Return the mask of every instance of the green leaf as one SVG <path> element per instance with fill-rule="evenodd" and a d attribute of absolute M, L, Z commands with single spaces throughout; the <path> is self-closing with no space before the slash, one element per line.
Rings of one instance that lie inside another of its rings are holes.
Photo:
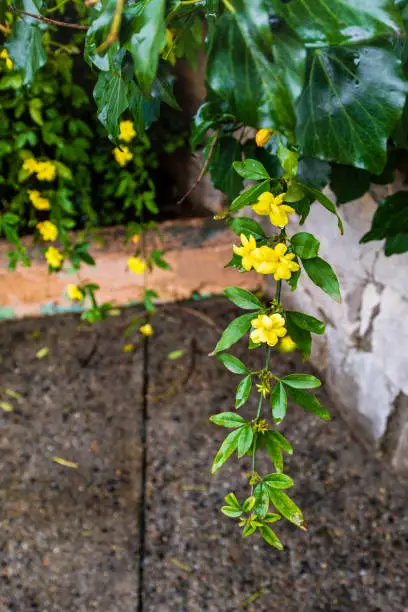
<path fill-rule="evenodd" d="M 165 0 L 146 0 L 143 6 L 143 10 L 137 20 L 139 26 L 138 31 L 132 34 L 127 42 L 123 46 L 130 51 L 133 59 L 136 78 L 141 89 L 145 96 L 149 95 L 154 80 L 156 76 L 159 62 L 160 53 L 164 46 L 166 41 L 165 22 Z"/>
<path fill-rule="evenodd" d="M 255 487 L 254 492 L 255 499 L 256 499 L 254 508 L 256 513 L 259 518 L 264 519 L 268 513 L 269 505 L 269 493 L 266 486 L 261 482 Z"/>
<path fill-rule="evenodd" d="M 171 270 L 171 268 L 169 264 L 163 259 L 164 251 L 158 250 L 156 250 L 151 252 L 150 256 L 153 261 L 157 267 L 167 270 Z"/>
<path fill-rule="evenodd" d="M 297 506 L 283 491 L 275 489 L 269 488 L 269 493 L 271 501 L 279 513 L 286 518 L 286 519 L 302 529 L 305 529 L 305 524 L 302 512 Z"/>
<path fill-rule="evenodd" d="M 386 255 L 390 255 L 394 253 L 401 253 L 408 250 L 408 193 L 404 191 L 400 191 L 384 199 L 379 205 L 373 217 L 372 224 L 370 231 L 363 236 L 360 242 L 365 243 L 374 240 L 386 239 Z"/>
<path fill-rule="evenodd" d="M 256 203 L 260 195 L 266 191 L 269 191 L 270 185 L 270 180 L 266 180 L 262 182 L 252 186 L 247 189 L 241 194 L 234 199 L 228 211 L 229 212 L 236 212 L 241 209 L 248 205 L 251 205 Z"/>
<path fill-rule="evenodd" d="M 291 445 L 281 433 L 275 430 L 273 430 L 268 432 L 269 436 L 270 440 L 271 439 L 276 443 L 284 450 L 289 454 L 293 454 L 293 448 Z"/>
<path fill-rule="evenodd" d="M 214 187 L 227 194 L 230 199 L 236 198 L 241 190 L 243 185 L 243 181 L 234 171 L 232 166 L 234 161 L 241 159 L 241 146 L 239 142 L 230 136 L 219 139 L 216 145 L 216 149 L 209 165 L 209 170 Z"/>
<path fill-rule="evenodd" d="M 329 412 L 325 409 L 317 398 L 302 390 L 288 387 L 288 391 L 289 395 L 293 402 L 294 402 L 303 408 L 315 414 L 324 420 L 329 421 L 331 420 Z"/>
<path fill-rule="evenodd" d="M 341 303 L 341 297 L 339 283 L 336 275 L 332 268 L 326 261 L 318 257 L 315 258 L 302 260 L 303 267 L 310 278 L 313 282 L 336 301 L 336 302 Z"/>
<path fill-rule="evenodd" d="M 243 537 L 247 537 L 251 535 L 255 532 L 257 527 L 253 524 L 251 523 L 247 523 L 244 528 L 242 533 Z"/>
<path fill-rule="evenodd" d="M 283 384 L 290 387 L 300 389 L 307 389 L 316 388 L 321 386 L 321 381 L 313 375 L 303 374 L 290 374 L 282 379 Z"/>
<path fill-rule="evenodd" d="M 279 550 L 283 550 L 284 547 L 272 529 L 271 529 L 266 525 L 263 526 L 258 528 L 264 540 L 270 545 L 278 549 Z"/>
<path fill-rule="evenodd" d="M 239 438 L 241 431 L 240 427 L 234 431 L 230 432 L 223 442 L 216 456 L 215 457 L 211 471 L 212 474 L 216 473 L 228 459 L 233 453 L 237 447 Z"/>
<path fill-rule="evenodd" d="M 323 0 L 318 3 L 314 0 L 306 0 L 286 2 L 279 0 L 269 0 L 269 4 L 281 17 L 285 19 L 308 47 L 321 47 L 348 44 L 354 46 L 365 41 L 388 36 L 393 33 L 400 34 L 404 30 L 401 17 L 392 0 L 366 0 L 355 2 L 348 0 Z"/>
<path fill-rule="evenodd" d="M 199 109 L 195 116 L 194 116 L 192 129 L 191 144 L 193 151 L 195 150 L 198 145 L 202 143 L 207 132 L 213 125 L 220 123 L 227 123 L 235 120 L 234 116 L 232 115 L 225 114 L 218 103 L 212 102 L 205 102 Z"/>
<path fill-rule="evenodd" d="M 321 204 L 330 212 L 337 217 L 338 225 L 341 234 L 345 233 L 344 232 L 343 224 L 335 205 L 326 195 L 319 190 L 314 188 L 310 186 L 301 184 L 302 187 L 305 191 L 307 193 Z"/>
<path fill-rule="evenodd" d="M 315 333 L 320 335 L 325 332 L 325 324 L 316 318 L 312 316 L 302 313 L 294 311 L 286 311 L 286 317 L 290 319 L 295 325 L 304 330 Z"/>
<path fill-rule="evenodd" d="M 219 353 L 216 357 L 227 369 L 233 373 L 238 374 L 248 374 L 249 370 L 247 368 L 239 359 L 234 356 L 230 355 L 226 353 Z"/>
<path fill-rule="evenodd" d="M 321 49 L 314 51 L 310 61 L 306 85 L 297 106 L 297 142 L 302 148 L 305 155 L 352 165 L 380 174 L 386 162 L 386 152 L 387 140 L 401 114 L 405 101 L 407 90 L 407 84 L 402 75 L 400 63 L 393 53 L 384 48 L 366 47 L 352 49 L 342 48 Z"/>
<path fill-rule="evenodd" d="M 237 510 L 241 510 L 241 506 L 238 500 L 233 492 L 232 492 L 228 494 L 224 498 L 228 506 L 235 508 Z"/>
<path fill-rule="evenodd" d="M 227 220 L 227 224 L 232 230 L 235 234 L 239 235 L 243 234 L 247 237 L 253 235 L 256 240 L 266 240 L 266 236 L 264 231 L 261 225 L 256 221 L 250 218 L 246 217 L 234 217 Z"/>
<path fill-rule="evenodd" d="M 251 326 L 251 322 L 254 317 L 254 313 L 249 313 L 238 317 L 231 322 L 224 331 L 214 350 L 213 354 L 223 351 L 229 348 L 238 341 L 241 337 L 247 333 Z"/>
<path fill-rule="evenodd" d="M 273 432 L 266 432 L 265 437 L 266 435 L 266 449 L 275 467 L 278 472 L 283 472 L 283 455 L 280 446 L 273 436 L 269 435 Z"/>
<path fill-rule="evenodd" d="M 246 424 L 246 420 L 239 415 L 233 412 L 224 412 L 210 417 L 210 421 L 217 425 L 224 427 L 230 428 L 234 428 L 241 427 Z"/>
<path fill-rule="evenodd" d="M 238 409 L 244 405 L 248 399 L 250 395 L 252 387 L 252 378 L 250 374 L 240 381 L 237 387 L 235 402 L 235 408 Z"/>
<path fill-rule="evenodd" d="M 263 479 L 263 483 L 269 488 L 278 489 L 284 489 L 291 488 L 294 484 L 293 480 L 288 476 L 284 474 L 280 473 L 277 473 L 268 475 Z"/>
<path fill-rule="evenodd" d="M 185 351 L 181 349 L 177 350 L 175 350 L 168 353 L 167 358 L 170 360 L 176 360 L 180 358 L 184 355 Z"/>
<path fill-rule="evenodd" d="M 238 441 L 238 458 L 240 458 L 246 454 L 250 449 L 252 445 L 254 434 L 251 426 L 249 424 L 244 426 L 240 430 L 240 435 Z"/>
<path fill-rule="evenodd" d="M 319 251 L 320 243 L 312 234 L 305 232 L 300 232 L 291 237 L 291 245 L 296 255 L 302 259 L 308 259 L 317 257 Z"/>
<path fill-rule="evenodd" d="M 117 137 L 119 130 L 119 121 L 121 116 L 128 106 L 127 90 L 127 86 L 125 82 L 121 77 L 109 72 L 100 72 L 98 78 L 94 91 L 94 98 L 98 107 L 98 118 L 102 124 L 113 138 Z"/>
<path fill-rule="evenodd" d="M 229 300 L 237 306 L 242 309 L 249 310 L 258 310 L 263 308 L 264 306 L 256 296 L 247 290 L 237 287 L 229 287 L 224 290 L 224 293 Z"/>
<path fill-rule="evenodd" d="M 0 80 L 0 91 L 11 89 L 17 90 L 21 88 L 23 81 L 21 74 L 12 72 L 14 73 L 4 75 Z"/>
<path fill-rule="evenodd" d="M 298 202 L 304 199 L 305 195 L 303 188 L 299 184 L 294 181 L 292 181 L 289 186 L 285 194 L 285 202 L 291 203 Z"/>
<path fill-rule="evenodd" d="M 283 384 L 280 382 L 278 382 L 273 389 L 270 395 L 270 402 L 272 410 L 272 414 L 275 421 L 278 425 L 284 418 L 286 413 L 287 405 L 287 399 L 285 390 Z"/>
<path fill-rule="evenodd" d="M 43 32 L 38 23 L 32 25 L 28 23 L 23 19 L 19 19 L 13 24 L 12 32 L 5 46 L 14 64 L 14 70 L 18 72 L 22 75 L 24 85 L 31 84 L 37 71 L 45 65 L 47 61 L 47 55 L 43 46 L 42 41 Z M 38 14 L 37 9 L 34 13 Z"/>
<path fill-rule="evenodd" d="M 265 516 L 264 521 L 266 523 L 273 523 L 278 521 L 282 518 L 281 517 L 279 514 L 273 513 L 269 513 Z"/>
<path fill-rule="evenodd" d="M 337 204 L 346 203 L 361 197 L 369 190 L 371 181 L 370 173 L 364 170 L 350 166 L 337 164 L 333 164 L 330 183 L 330 187 L 336 197 Z"/>
<path fill-rule="evenodd" d="M 256 500 L 255 495 L 248 497 L 244 502 L 242 507 L 243 511 L 247 513 L 251 511 L 253 508 L 255 504 Z"/>
<path fill-rule="evenodd" d="M 224 506 L 222 507 L 221 508 L 221 512 L 225 515 L 230 518 L 237 518 L 241 516 L 243 512 L 241 509 L 236 509 L 229 506 Z"/>
<path fill-rule="evenodd" d="M 299 153 L 291 150 L 283 144 L 280 139 L 278 146 L 277 156 L 284 171 L 285 175 L 291 177 L 295 177 L 297 173 L 298 167 Z"/>
<path fill-rule="evenodd" d="M 269 179 L 270 177 L 264 166 L 260 162 L 253 159 L 248 159 L 242 162 L 240 161 L 234 161 L 233 166 L 234 170 L 242 177 L 249 180 L 256 180 Z"/>
<path fill-rule="evenodd" d="M 290 312 L 286 314 L 286 326 L 288 334 L 296 344 L 298 349 L 301 351 L 303 361 L 306 361 L 310 356 L 311 352 L 312 340 L 310 332 L 298 326 L 293 320 Z"/>

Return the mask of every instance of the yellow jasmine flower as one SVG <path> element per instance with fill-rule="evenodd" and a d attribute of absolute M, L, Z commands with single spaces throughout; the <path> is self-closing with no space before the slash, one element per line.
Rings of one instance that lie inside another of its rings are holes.
<path fill-rule="evenodd" d="M 119 125 L 120 131 L 119 135 L 119 139 L 125 142 L 131 142 L 136 136 L 137 135 L 133 125 L 133 122 L 129 120 L 125 120 L 127 121 L 121 121 Z"/>
<path fill-rule="evenodd" d="M 269 216 L 271 223 L 277 227 L 282 228 L 286 226 L 289 220 L 287 215 L 295 213 L 295 209 L 284 203 L 284 193 L 276 196 L 269 192 L 265 192 L 260 195 L 256 204 L 252 205 L 252 209 L 258 214 L 264 216 Z"/>
<path fill-rule="evenodd" d="M 256 385 L 258 392 L 265 398 L 267 394 L 269 394 L 271 389 L 269 380 L 264 379 L 261 383 L 257 384 Z"/>
<path fill-rule="evenodd" d="M 253 253 L 254 263 L 254 267 L 257 272 L 261 274 L 270 274 L 275 273 L 278 262 L 278 257 L 273 248 L 264 245 L 256 249 Z"/>
<path fill-rule="evenodd" d="M 132 238 L 132 242 L 135 244 L 138 244 L 140 240 L 140 234 L 134 234 Z"/>
<path fill-rule="evenodd" d="M 272 347 L 278 343 L 278 339 L 283 337 L 286 335 L 287 331 L 285 327 L 285 320 L 283 316 L 277 313 L 272 315 L 260 315 L 251 321 L 251 324 L 254 329 L 249 336 L 254 343 L 265 343 Z"/>
<path fill-rule="evenodd" d="M 68 284 L 67 287 L 67 293 L 69 297 L 72 301 L 78 300 L 79 301 L 83 300 L 84 296 L 83 292 L 82 291 L 77 285 L 73 284 Z"/>
<path fill-rule="evenodd" d="M 276 281 L 283 280 L 289 280 L 291 276 L 292 272 L 298 271 L 300 267 L 297 263 L 293 261 L 295 254 L 293 253 L 286 254 L 287 250 L 287 246 L 283 243 L 279 243 L 274 249 L 275 254 L 277 257 L 277 261 L 276 268 L 273 272 L 274 278 Z"/>
<path fill-rule="evenodd" d="M 50 203 L 48 199 L 43 197 L 42 197 L 40 192 L 36 190 L 28 190 L 28 193 L 30 200 L 35 208 L 39 210 L 49 210 L 50 208 Z"/>
<path fill-rule="evenodd" d="M 139 275 L 143 274 L 146 269 L 146 264 L 141 258 L 137 257 L 130 257 L 127 262 L 129 269 L 136 274 Z"/>
<path fill-rule="evenodd" d="M 254 430 L 255 432 L 264 433 L 268 430 L 268 424 L 266 420 L 265 419 L 261 419 L 254 424 Z"/>
<path fill-rule="evenodd" d="M 58 230 L 56 225 L 49 221 L 45 221 L 43 222 L 37 223 L 36 227 L 40 233 L 43 240 L 46 241 L 55 241 L 58 236 Z"/>
<path fill-rule="evenodd" d="M 128 352 L 132 352 L 134 348 L 134 344 L 130 343 L 129 344 L 125 344 L 122 348 L 122 351 L 126 353 Z"/>
<path fill-rule="evenodd" d="M 255 239 L 253 235 L 250 235 L 249 240 L 243 233 L 240 236 L 242 246 L 233 245 L 233 249 L 234 253 L 242 257 L 242 267 L 247 271 L 251 270 L 255 263 L 254 252 L 257 248 Z"/>
<path fill-rule="evenodd" d="M 278 344 L 277 349 L 282 353 L 286 353 L 294 351 L 297 347 L 296 343 L 294 342 L 290 336 L 287 335 L 281 339 Z"/>
<path fill-rule="evenodd" d="M 51 162 L 49 161 L 37 162 L 36 172 L 38 180 L 47 181 L 53 181 L 56 176 L 56 166 Z"/>
<path fill-rule="evenodd" d="M 124 146 L 120 148 L 116 146 L 113 150 L 113 154 L 117 163 L 121 166 L 124 167 L 129 161 L 133 159 L 133 155 L 132 154 L 127 146 Z"/>
<path fill-rule="evenodd" d="M 153 333 L 153 329 L 151 325 L 149 324 L 145 324 L 139 328 L 140 333 L 144 336 L 151 336 Z"/>
<path fill-rule="evenodd" d="M 263 129 L 258 130 L 255 137 L 256 143 L 258 147 L 263 147 L 270 139 L 273 133 L 273 130 L 269 129 L 261 128 Z"/>
<path fill-rule="evenodd" d="M 38 162 L 33 158 L 32 157 L 26 159 L 23 164 L 23 169 L 27 171 L 31 174 L 37 171 Z"/>
<path fill-rule="evenodd" d="M 0 53 L 0 58 L 5 60 L 7 70 L 13 70 L 14 65 L 12 61 L 9 57 L 8 52 L 6 49 L 3 49 Z"/>
<path fill-rule="evenodd" d="M 60 268 L 64 259 L 64 257 L 60 251 L 56 248 L 52 246 L 50 246 L 45 253 L 45 256 L 48 263 L 52 268 Z"/>

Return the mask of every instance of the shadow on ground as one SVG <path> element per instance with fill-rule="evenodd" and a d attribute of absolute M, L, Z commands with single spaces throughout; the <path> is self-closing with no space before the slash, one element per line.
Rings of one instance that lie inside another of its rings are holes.
<path fill-rule="evenodd" d="M 129 310 L 89 332 L 74 315 L 3 323 L 0 327 L 1 346 L 0 379 L 1 400 L 13 405 L 14 412 L 0 411 L 0 502 L 2 507 L 0 541 L 0 612 L 84 612 L 230 612 L 242 610 L 273 612 L 407 612 L 408 518 L 406 485 L 360 446 L 323 392 L 319 395 L 335 418 L 328 424 L 292 406 L 281 430 L 295 446 L 295 454 L 286 460 L 286 471 L 296 480 L 292 496 L 304 512 L 309 528 L 306 534 L 287 524 L 278 524 L 276 530 L 286 546 L 282 553 L 271 549 L 258 538 L 242 539 L 235 523 L 218 513 L 225 494 L 233 487 L 245 495 L 246 473 L 250 468 L 248 459 L 230 461 L 214 478 L 208 474 L 211 462 L 224 433 L 207 421 L 212 413 L 232 409 L 237 378 L 226 372 L 220 363 L 207 357 L 224 325 L 236 314 L 232 306 L 221 300 L 166 307 L 154 321 L 155 334 L 149 342 L 147 363 L 141 342 L 136 339 L 134 352 L 123 354 L 121 337 L 134 313 Z M 271 363 L 276 374 L 309 370 L 304 364 L 281 355 Z M 142 488 L 144 396 L 147 390 L 147 480 Z M 239 345 L 235 352 L 252 368 L 260 367 L 259 356 Z M 78 470 L 62 466 L 52 460 L 56 456 L 79 463 Z M 49 354 L 41 360 L 35 356 L 40 347 L 49 347 Z M 184 351 L 178 360 L 168 360 L 169 352 Z M 255 412 L 255 396 L 246 409 L 247 415 Z M 140 508 L 146 527 L 140 535 Z M 19 398 L 8 395 L 7 390 L 18 392 Z"/>

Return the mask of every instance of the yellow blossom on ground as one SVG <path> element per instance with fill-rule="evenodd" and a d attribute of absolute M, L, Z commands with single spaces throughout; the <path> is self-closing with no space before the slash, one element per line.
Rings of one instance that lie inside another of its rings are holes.
<path fill-rule="evenodd" d="M 251 324 L 254 329 L 249 336 L 254 343 L 265 343 L 272 347 L 278 343 L 278 340 L 286 335 L 287 331 L 285 327 L 285 320 L 283 316 L 277 313 L 272 315 L 260 315 L 251 321 Z"/>
<path fill-rule="evenodd" d="M 41 161 L 37 162 L 37 166 L 36 171 L 37 179 L 41 181 L 53 181 L 56 176 L 56 166 L 52 162 L 48 161 Z"/>
<path fill-rule="evenodd" d="M 84 297 L 84 295 L 82 291 L 77 285 L 73 284 L 68 284 L 67 287 L 67 293 L 69 297 L 72 301 L 76 300 L 81 301 Z"/>
<path fill-rule="evenodd" d="M 138 244 L 140 240 L 140 234 L 134 234 L 132 237 L 132 241 L 134 244 Z"/>
<path fill-rule="evenodd" d="M 258 214 L 262 216 L 269 216 L 271 223 L 277 227 L 282 228 L 286 226 L 289 220 L 287 215 L 295 213 L 295 209 L 284 203 L 284 193 L 276 196 L 269 192 L 265 192 L 260 195 L 256 204 L 252 205 L 252 209 Z"/>
<path fill-rule="evenodd" d="M 153 333 L 153 329 L 151 325 L 149 324 L 145 324 L 139 328 L 140 333 L 144 336 L 151 336 Z"/>
<path fill-rule="evenodd" d="M 0 53 L 0 58 L 4 60 L 5 60 L 7 70 L 13 70 L 14 65 L 12 61 L 9 57 L 8 52 L 6 49 L 3 49 Z"/>
<path fill-rule="evenodd" d="M 297 347 L 296 343 L 293 341 L 291 337 L 287 335 L 279 341 L 277 348 L 280 352 L 285 353 L 291 352 L 295 350 Z"/>
<path fill-rule="evenodd" d="M 126 353 L 128 352 L 132 352 L 134 348 L 134 344 L 130 343 L 129 344 L 125 344 L 122 348 L 122 351 Z"/>
<path fill-rule="evenodd" d="M 124 146 L 120 148 L 116 146 L 113 150 L 113 154 L 117 163 L 121 166 L 124 167 L 129 161 L 133 159 L 133 155 L 132 154 L 127 146 Z"/>
<path fill-rule="evenodd" d="M 240 236 L 242 246 L 233 245 L 233 249 L 234 253 L 242 257 L 242 266 L 246 271 L 250 271 L 255 264 L 254 251 L 256 251 L 257 247 L 255 239 L 253 235 L 250 235 L 249 240 L 243 233 Z"/>
<path fill-rule="evenodd" d="M 27 171 L 31 174 L 37 171 L 38 162 L 33 158 L 32 157 L 26 159 L 23 164 L 23 169 Z"/>
<path fill-rule="evenodd" d="M 39 222 L 36 226 L 41 235 L 42 239 L 46 241 L 55 241 L 58 236 L 58 230 L 55 224 L 49 221 L 45 221 L 43 222 Z"/>
<path fill-rule="evenodd" d="M 119 139 L 123 141 L 128 143 L 132 141 L 136 136 L 137 135 L 132 121 L 128 120 L 124 121 L 121 121 L 119 125 L 120 130 L 119 135 Z"/>
<path fill-rule="evenodd" d="M 52 246 L 50 246 L 45 253 L 45 256 L 48 263 L 51 267 L 56 268 L 60 268 L 64 258 L 61 252 L 56 248 Z"/>
<path fill-rule="evenodd" d="M 139 275 L 143 274 L 146 269 L 146 264 L 141 258 L 137 257 L 130 257 L 127 262 L 129 269 L 136 274 Z"/>
<path fill-rule="evenodd" d="M 263 147 L 270 139 L 273 133 L 273 130 L 269 129 L 261 128 L 263 129 L 258 130 L 255 137 L 256 143 L 258 147 Z"/>
<path fill-rule="evenodd" d="M 36 190 L 28 190 L 28 193 L 30 200 L 35 208 L 39 210 L 49 210 L 50 208 L 50 203 L 48 199 L 43 197 L 42 196 L 40 192 Z"/>

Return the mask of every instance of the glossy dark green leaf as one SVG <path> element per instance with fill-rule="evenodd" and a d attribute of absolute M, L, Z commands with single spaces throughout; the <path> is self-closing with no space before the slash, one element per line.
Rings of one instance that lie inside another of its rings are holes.
<path fill-rule="evenodd" d="M 119 132 L 119 121 L 123 112 L 128 108 L 127 86 L 125 82 L 121 77 L 108 72 L 100 72 L 98 78 L 94 91 L 94 98 L 98 107 L 98 118 L 111 136 L 115 138 Z"/>
<path fill-rule="evenodd" d="M 221 124 L 236 120 L 233 115 L 225 114 L 218 103 L 214 102 L 205 102 L 199 109 L 194 117 L 193 121 L 191 141 L 193 151 L 200 144 L 201 144 L 208 130 L 217 123 Z"/>
<path fill-rule="evenodd" d="M 247 290 L 237 287 L 227 287 L 224 291 L 225 296 L 233 303 L 242 309 L 249 310 L 258 310 L 263 308 L 263 304 L 254 294 Z"/>
<path fill-rule="evenodd" d="M 316 388 L 321 386 L 321 381 L 313 375 L 305 374 L 289 374 L 282 379 L 283 384 L 290 387 L 300 389 L 307 389 Z"/>
<path fill-rule="evenodd" d="M 238 500 L 233 492 L 232 492 L 228 494 L 224 498 L 228 506 L 232 507 L 237 510 L 241 510 L 241 506 Z"/>
<path fill-rule="evenodd" d="M 217 425 L 224 427 L 230 428 L 234 428 L 241 427 L 246 424 L 246 421 L 239 415 L 233 412 L 224 412 L 210 417 L 210 421 Z"/>
<path fill-rule="evenodd" d="M 329 264 L 324 260 L 318 257 L 315 258 L 302 260 L 303 267 L 310 278 L 313 282 L 337 302 L 341 303 L 341 297 L 339 283 L 335 273 Z"/>
<path fill-rule="evenodd" d="M 286 317 L 290 319 L 296 325 L 304 330 L 321 335 L 325 332 L 325 324 L 316 318 L 312 316 L 300 312 L 294 311 L 286 311 Z"/>
<path fill-rule="evenodd" d="M 283 472 L 283 466 L 284 468 L 283 460 L 283 456 L 280 445 L 278 443 L 275 438 L 270 435 L 271 432 L 266 432 L 265 436 L 266 438 L 266 449 L 275 467 L 278 472 Z"/>
<path fill-rule="evenodd" d="M 164 18 L 165 8 L 165 0 L 146 0 L 143 6 L 143 10 L 140 15 L 138 21 L 139 28 L 131 36 L 124 46 L 129 50 L 133 58 L 135 74 L 138 83 L 145 96 L 149 96 L 152 85 L 157 73 L 160 53 L 164 46 L 166 41 L 165 22 Z"/>
<path fill-rule="evenodd" d="M 331 167 L 329 163 L 319 159 L 308 157 L 302 157 L 299 161 L 297 179 L 300 183 L 322 190 L 329 182 L 331 171 Z"/>
<path fill-rule="evenodd" d="M 252 186 L 247 189 L 241 194 L 235 198 L 230 207 L 228 212 L 236 212 L 241 209 L 248 205 L 251 205 L 256 203 L 260 195 L 266 191 L 268 191 L 270 187 L 270 180 L 266 180 L 262 182 Z"/>
<path fill-rule="evenodd" d="M 237 518 L 241 516 L 243 512 L 241 509 L 236 509 L 232 507 L 228 506 L 225 506 L 221 507 L 221 512 L 226 516 L 230 518 Z"/>
<path fill-rule="evenodd" d="M 244 364 L 236 357 L 225 353 L 218 353 L 217 358 L 227 369 L 233 373 L 238 374 L 248 374 L 248 370 Z"/>
<path fill-rule="evenodd" d="M 214 460 L 211 471 L 212 474 L 216 473 L 228 459 L 233 453 L 237 447 L 239 437 L 241 432 L 240 428 L 239 428 L 231 432 L 230 432 L 223 442 Z"/>
<path fill-rule="evenodd" d="M 320 243 L 312 234 L 305 232 L 300 232 L 291 237 L 291 245 L 296 255 L 302 259 L 306 259 L 313 258 L 317 257 L 319 251 Z"/>
<path fill-rule="evenodd" d="M 261 482 L 255 487 L 254 491 L 254 495 L 256 499 L 255 506 L 254 506 L 257 516 L 262 519 L 267 515 L 269 507 L 269 493 L 267 487 Z"/>
<path fill-rule="evenodd" d="M 284 145 L 283 145 L 282 141 L 279 141 L 277 155 L 286 177 L 295 177 L 297 173 L 298 167 L 299 153 L 296 151 L 294 151 Z"/>
<path fill-rule="evenodd" d="M 268 0 L 268 4 L 282 17 L 286 20 L 304 42 L 311 47 L 322 47 L 334 45 L 352 45 L 395 34 L 400 34 L 403 30 L 403 26 L 401 16 L 392 0 L 367 0 L 356 2 L 349 0 L 322 0 L 318 3 L 314 0 L 292 0 L 283 2 L 282 0 Z"/>
<path fill-rule="evenodd" d="M 249 180 L 262 180 L 270 178 L 268 173 L 263 165 L 259 161 L 252 159 L 247 159 L 244 161 L 234 161 L 233 166 L 234 170 L 242 177 Z"/>
<path fill-rule="evenodd" d="M 287 400 L 286 393 L 284 387 L 281 382 L 277 382 L 270 395 L 270 402 L 272 410 L 272 413 L 275 423 L 279 424 L 284 418 L 286 413 L 287 405 Z"/>
<path fill-rule="evenodd" d="M 328 411 L 324 408 L 318 399 L 314 396 L 300 389 L 290 388 L 288 388 L 288 393 L 293 402 L 323 419 L 323 420 L 330 421 L 330 415 Z"/>
<path fill-rule="evenodd" d="M 37 20 L 31 19 L 32 22 L 37 21 L 37 23 L 29 23 L 23 18 L 16 21 L 13 26 L 11 34 L 5 46 L 8 52 L 10 58 L 14 64 L 14 69 L 22 75 L 24 85 L 31 84 L 37 71 L 45 65 L 47 61 L 47 55 L 42 43 L 43 32 Z M 38 15 L 38 9 L 34 12 Z"/>
<path fill-rule="evenodd" d="M 407 89 L 407 84 L 403 77 L 399 61 L 393 53 L 383 48 L 364 47 L 360 48 L 336 48 L 315 50 L 311 55 L 306 84 L 297 106 L 297 140 L 306 155 L 351 165 L 377 173 L 381 172 L 386 162 L 386 152 L 387 138 L 391 133 L 404 107 Z"/>
<path fill-rule="evenodd" d="M 283 491 L 276 489 L 269 488 L 269 493 L 272 504 L 273 504 L 278 512 L 288 520 L 300 528 L 305 529 L 305 524 L 302 512 L 297 506 Z"/>
<path fill-rule="evenodd" d="M 216 152 L 213 156 L 208 167 L 213 185 L 222 192 L 226 193 L 231 200 L 237 197 L 243 186 L 243 179 L 234 171 L 233 166 L 234 162 L 241 159 L 241 145 L 237 140 L 229 136 L 226 136 L 219 139 L 216 145 Z"/>
<path fill-rule="evenodd" d="M 224 331 L 221 337 L 214 350 L 214 354 L 228 349 L 234 344 L 249 330 L 251 326 L 251 322 L 254 317 L 254 313 L 249 313 L 238 317 L 231 322 Z"/>
<path fill-rule="evenodd" d="M 278 549 L 279 550 L 283 550 L 283 546 L 282 544 L 272 529 L 271 529 L 266 525 L 263 526 L 258 528 L 261 534 L 263 539 L 270 545 Z"/>
<path fill-rule="evenodd" d="M 293 448 L 292 446 L 282 434 L 278 431 L 274 430 L 271 430 L 267 433 L 269 433 L 269 438 L 274 440 L 283 450 L 289 454 L 293 454 Z"/>
<path fill-rule="evenodd" d="M 252 387 L 252 376 L 248 375 L 240 381 L 237 387 L 235 402 L 235 408 L 238 409 L 244 405 L 248 399 L 250 395 Z"/>
<path fill-rule="evenodd" d="M 343 224 L 339 214 L 334 203 L 323 193 L 319 190 L 314 188 L 307 185 L 303 185 L 299 183 L 303 188 L 306 193 L 314 199 L 315 199 L 326 208 L 326 209 L 337 217 L 338 226 L 341 234 L 345 233 L 344 232 Z"/>
<path fill-rule="evenodd" d="M 292 479 L 288 476 L 284 474 L 280 473 L 276 473 L 267 475 L 263 478 L 263 482 L 268 488 L 279 489 L 285 489 L 293 487 L 294 483 Z"/>
<path fill-rule="evenodd" d="M 362 237 L 361 242 L 364 243 L 374 240 L 379 240 L 386 239 L 385 251 L 386 255 L 390 255 L 404 252 L 408 250 L 408 193 L 404 191 L 400 191 L 384 199 L 379 205 L 374 215 L 370 231 Z"/>
<path fill-rule="evenodd" d="M 252 445 L 253 441 L 254 435 L 251 425 L 244 425 L 240 430 L 240 435 L 238 441 L 238 458 L 240 458 L 246 454 L 250 449 Z"/>
<path fill-rule="evenodd" d="M 306 361 L 310 357 L 312 342 L 311 333 L 303 328 L 298 326 L 294 321 L 292 317 L 290 312 L 287 312 L 285 316 L 286 320 L 286 326 L 288 334 L 296 344 L 298 349 L 301 351 L 303 361 Z"/>
<path fill-rule="evenodd" d="M 227 223 L 234 233 L 239 236 L 243 234 L 247 237 L 253 235 L 256 240 L 265 240 L 266 236 L 264 231 L 262 227 L 258 222 L 253 219 L 246 217 L 233 217 L 229 219 L 228 218 Z"/>
<path fill-rule="evenodd" d="M 346 203 L 358 198 L 365 194 L 368 190 L 370 186 L 370 172 L 349 166 L 337 164 L 333 164 L 331 178 L 330 187 L 336 196 L 337 202 L 339 204 Z"/>

